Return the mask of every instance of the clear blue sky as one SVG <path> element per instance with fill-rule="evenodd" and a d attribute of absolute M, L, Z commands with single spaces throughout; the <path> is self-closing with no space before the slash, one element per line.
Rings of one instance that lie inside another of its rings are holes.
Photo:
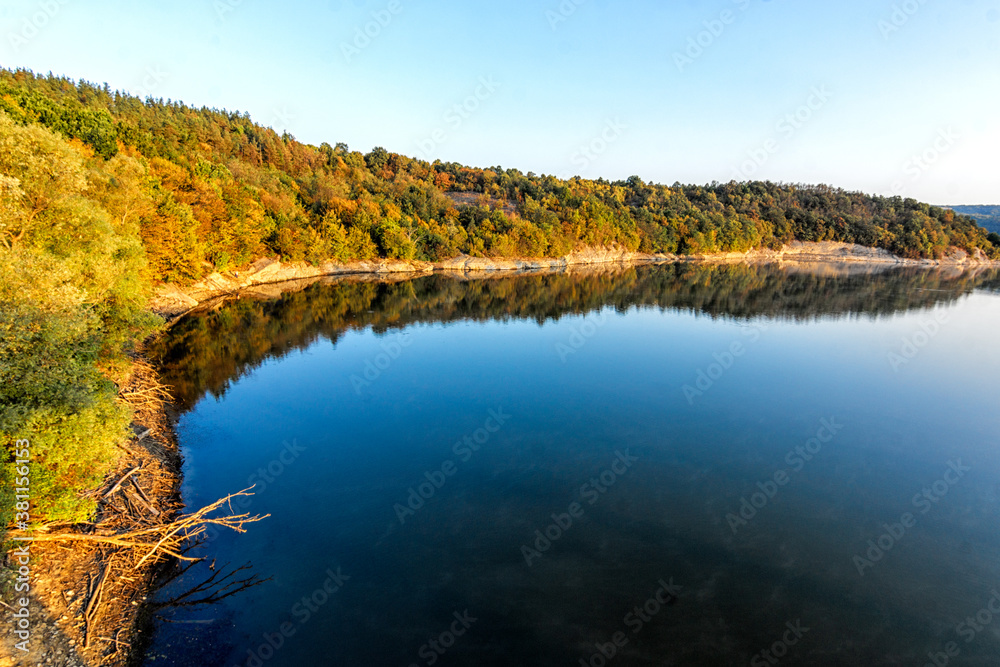
<path fill-rule="evenodd" d="M 536 172 L 619 179 L 636 173 L 648 181 L 694 183 L 752 178 L 828 184 L 874 193 L 898 193 L 934 203 L 1000 203 L 1000 0 L 844 0 L 835 3 L 780 0 L 647 1 L 555 0 L 486 3 L 446 0 L 335 0 L 282 3 L 263 0 L 44 0 L 6 0 L 0 8 L 0 65 L 61 74 L 195 105 L 248 111 L 255 120 L 314 144 L 342 141 L 365 153 L 377 144 L 397 153 Z M 366 25 L 375 38 L 355 41 Z"/>

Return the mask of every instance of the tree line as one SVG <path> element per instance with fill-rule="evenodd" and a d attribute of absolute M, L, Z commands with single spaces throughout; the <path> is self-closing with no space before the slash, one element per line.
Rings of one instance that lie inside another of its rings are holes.
<path fill-rule="evenodd" d="M 910 199 L 877 197 L 830 187 L 759 182 L 669 186 L 647 183 L 635 176 L 623 181 L 560 179 L 504 167 L 476 168 L 448 162 L 426 162 L 376 148 L 364 155 L 343 144 L 312 146 L 253 122 L 246 114 L 186 105 L 172 100 L 143 99 L 84 82 L 6 69 L 0 72 L 0 109 L 19 125 L 39 124 L 78 144 L 98 161 L 128 160 L 131 207 L 138 222 L 153 280 L 195 280 L 210 271 L 235 268 L 263 255 L 310 261 L 386 258 L 438 260 L 464 254 L 489 257 L 560 256 L 582 246 L 619 246 L 630 250 L 683 254 L 744 251 L 764 247 L 777 248 L 790 241 L 841 241 L 882 248 L 908 258 L 941 258 L 954 246 L 1000 258 L 1000 250 L 972 218 Z M 480 195 L 471 205 L 458 202 L 455 193 Z"/>

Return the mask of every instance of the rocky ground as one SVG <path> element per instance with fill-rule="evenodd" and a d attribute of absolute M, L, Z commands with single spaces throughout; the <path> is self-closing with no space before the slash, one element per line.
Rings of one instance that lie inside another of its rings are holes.
<path fill-rule="evenodd" d="M 498 259 L 463 256 L 437 263 L 397 260 L 375 260 L 344 263 L 329 262 L 314 266 L 304 263 L 283 263 L 274 259 L 260 259 L 242 271 L 215 273 L 190 286 L 164 285 L 159 288 L 150 308 L 168 319 L 177 317 L 214 298 L 239 292 L 273 291 L 275 296 L 286 290 L 275 286 L 281 283 L 294 283 L 303 287 L 322 277 L 355 275 L 381 279 L 396 277 L 402 280 L 425 274 L 442 273 L 459 278 L 475 277 L 483 273 L 507 275 L 543 271 L 566 271 L 582 266 L 608 264 L 663 263 L 683 261 L 811 263 L 819 262 L 875 265 L 964 266 L 990 263 L 981 253 L 973 257 L 958 249 L 943 260 L 909 260 L 898 257 L 882 249 L 834 242 L 803 243 L 795 242 L 778 250 L 755 250 L 751 252 L 688 256 L 637 253 L 612 249 L 592 249 L 557 258 Z"/>

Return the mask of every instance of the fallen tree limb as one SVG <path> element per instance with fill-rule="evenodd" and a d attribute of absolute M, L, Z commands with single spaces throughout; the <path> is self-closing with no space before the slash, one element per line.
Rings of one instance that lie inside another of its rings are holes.
<path fill-rule="evenodd" d="M 126 481 L 143 467 L 140 465 L 134 467 L 125 473 L 112 488 L 101 496 L 102 499 L 105 499 L 117 491 L 122 485 Z"/>
<path fill-rule="evenodd" d="M 84 648 L 89 647 L 95 615 L 98 611 L 103 594 L 104 586 L 113 565 L 113 558 L 105 566 L 101 575 L 86 607 L 84 613 L 85 626 L 84 627 Z"/>
<path fill-rule="evenodd" d="M 193 562 L 201 559 L 184 555 L 184 545 L 204 534 L 208 526 L 212 525 L 230 529 L 239 533 L 246 532 L 245 525 L 262 520 L 270 515 L 231 514 L 217 517 L 210 516 L 226 505 L 232 511 L 231 502 L 234 498 L 253 495 L 250 488 L 227 496 L 191 514 L 181 516 L 169 522 L 146 528 L 118 533 L 102 534 L 99 525 L 96 533 L 80 533 L 74 532 L 31 534 L 31 531 L 10 531 L 10 537 L 26 537 L 35 542 L 70 542 L 106 545 L 142 552 L 143 556 L 133 565 L 133 569 L 139 569 L 147 560 L 168 556 L 184 561 Z"/>

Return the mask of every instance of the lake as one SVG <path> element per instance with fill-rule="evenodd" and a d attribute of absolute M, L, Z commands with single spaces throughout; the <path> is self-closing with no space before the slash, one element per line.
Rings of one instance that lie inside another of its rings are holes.
<path fill-rule="evenodd" d="M 233 510 L 269 516 L 241 534 L 212 531 L 199 553 L 209 558 L 160 593 L 169 599 L 225 566 L 249 564 L 265 582 L 215 604 L 165 610 L 147 654 L 146 665 L 766 665 L 994 665 L 1000 652 L 1000 391 L 1000 278 L 996 272 L 817 264 L 791 267 L 681 263 L 472 280 L 442 275 L 382 282 L 358 278 L 323 281 L 273 299 L 244 297 L 178 321 L 151 351 L 182 408 L 178 431 L 184 457 L 184 502 L 194 508 L 255 484 L 254 495 Z"/>

